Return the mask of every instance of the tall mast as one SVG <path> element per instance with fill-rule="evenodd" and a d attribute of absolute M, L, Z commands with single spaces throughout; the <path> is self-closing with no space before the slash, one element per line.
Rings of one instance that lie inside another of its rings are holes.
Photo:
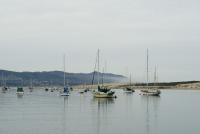
<path fill-rule="evenodd" d="M 131 82 L 132 84 L 131 80 L 132 82 L 131 78 L 132 80 L 131 75 L 130 73 L 130 85 L 131 87 Z"/>
<path fill-rule="evenodd" d="M 5 86 L 7 86 L 7 77 L 5 77 Z"/>
<path fill-rule="evenodd" d="M 33 87 L 32 83 L 32 79 L 31 77 L 30 85 L 31 89 Z"/>
<path fill-rule="evenodd" d="M 154 87 L 156 85 L 157 79 L 157 69 L 155 65 L 154 77 Z"/>
<path fill-rule="evenodd" d="M 21 85 L 23 88 L 23 78 L 21 78 Z"/>
<path fill-rule="evenodd" d="M 104 75 L 105 71 L 104 73 L 104 68 L 103 66 L 102 73 L 102 86 L 104 86 Z"/>
<path fill-rule="evenodd" d="M 148 75 L 149 71 L 149 66 L 148 68 L 149 60 L 149 52 L 147 48 L 147 87 L 149 84 L 149 73 Z"/>
<path fill-rule="evenodd" d="M 98 63 L 98 76 L 97 74 L 98 80 L 98 87 L 99 85 L 99 70 L 100 72 L 99 68 L 100 70 L 99 63 L 99 56 L 100 50 L 98 49 L 97 57 Z"/>
<path fill-rule="evenodd" d="M 65 74 L 65 53 L 63 56 L 63 65 L 64 69 L 63 67 L 64 72 L 63 76 L 64 74 L 64 88 L 66 84 L 65 77 L 66 77 Z"/>
<path fill-rule="evenodd" d="M 3 88 L 4 85 L 4 80 L 3 71 L 2 74 L 2 81 L 1 82 Z"/>
<path fill-rule="evenodd" d="M 106 75 L 107 71 L 107 61 L 105 61 L 105 68 L 104 72 Z"/>

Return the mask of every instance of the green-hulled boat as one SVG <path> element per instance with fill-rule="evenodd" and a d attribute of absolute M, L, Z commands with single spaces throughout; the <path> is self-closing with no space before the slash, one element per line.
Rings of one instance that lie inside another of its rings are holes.
<path fill-rule="evenodd" d="M 23 95 L 24 93 L 23 87 L 18 87 L 17 90 L 16 94 L 19 95 Z"/>

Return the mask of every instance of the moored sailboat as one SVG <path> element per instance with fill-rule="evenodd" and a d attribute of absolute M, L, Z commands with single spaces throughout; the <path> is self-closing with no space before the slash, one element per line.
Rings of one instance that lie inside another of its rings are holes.
<path fill-rule="evenodd" d="M 5 80 L 4 76 L 2 72 L 2 92 L 5 93 L 8 89 L 7 85 L 6 84 L 6 78 Z"/>
<path fill-rule="evenodd" d="M 158 96 L 162 93 L 161 92 L 160 90 L 155 88 L 151 89 L 147 86 L 149 86 L 149 73 L 148 75 L 149 71 L 149 67 L 148 66 L 149 62 L 148 64 L 149 60 L 148 62 L 149 58 L 149 52 L 147 48 L 147 83 L 146 84 L 147 88 L 146 89 L 142 89 L 140 94 L 142 95 L 153 96 Z"/>
<path fill-rule="evenodd" d="M 69 96 L 69 92 L 70 88 L 67 83 L 67 86 L 66 83 L 66 79 L 65 66 L 65 54 L 63 58 L 64 65 L 64 69 L 63 74 L 64 72 L 63 77 L 64 77 L 63 80 L 64 78 L 63 85 L 63 90 L 60 95 L 61 96 Z"/>
<path fill-rule="evenodd" d="M 127 86 L 124 90 L 124 92 L 129 93 L 131 93 L 136 92 L 134 91 L 136 90 L 132 89 L 131 85 L 132 87 L 131 75 L 130 73 L 130 82 L 129 86 Z"/>
<path fill-rule="evenodd" d="M 101 86 L 103 87 L 100 86 L 99 81 L 99 51 L 100 53 L 99 48 L 97 54 L 97 59 L 98 69 L 97 76 L 98 84 L 97 91 L 94 91 L 93 93 L 94 97 L 99 98 L 116 98 L 115 94 L 114 96 L 115 92 L 114 91 L 110 91 L 112 90 L 105 87 Z"/>
<path fill-rule="evenodd" d="M 29 91 L 32 92 L 33 92 L 33 83 L 31 78 L 30 82 Z"/>

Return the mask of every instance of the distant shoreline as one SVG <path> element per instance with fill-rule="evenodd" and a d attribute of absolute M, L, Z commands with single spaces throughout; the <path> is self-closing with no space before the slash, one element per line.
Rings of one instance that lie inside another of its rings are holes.
<path fill-rule="evenodd" d="M 185 82 L 178 82 L 160 83 L 156 83 L 154 86 L 154 83 L 149 83 L 148 89 L 149 88 L 155 88 L 165 90 L 165 89 L 170 90 L 200 90 L 200 82 L 198 81 L 189 81 Z M 128 87 L 130 87 L 136 90 L 138 90 L 142 89 L 147 88 L 146 84 L 144 83 L 131 84 L 131 85 L 127 83 L 106 83 L 102 86 L 112 89 L 124 89 Z M 72 85 L 72 88 L 75 90 L 79 90 L 88 88 L 91 89 L 95 89 L 97 88 L 97 84 L 93 85 L 87 85 L 83 84 L 85 85 Z M 45 87 L 52 88 L 57 88 L 61 89 L 64 87 L 60 85 L 52 85 L 50 86 L 36 86 L 34 87 L 43 88 L 47 88 Z M 18 86 L 7 86 L 13 88 Z M 30 86 L 23 86 L 28 88 Z"/>
<path fill-rule="evenodd" d="M 149 83 L 149 84 L 148 88 L 152 88 L 165 89 L 177 89 L 192 90 L 190 89 L 200 90 L 200 82 L 198 81 L 187 81 L 185 82 L 177 82 L 161 83 L 156 83 L 154 86 L 154 83 Z M 123 83 L 107 83 L 105 84 L 104 85 L 104 86 L 109 88 L 116 89 L 123 89 L 127 87 L 131 87 L 130 86 L 134 89 L 138 89 L 138 90 L 142 89 L 147 88 L 145 83 L 141 83 L 133 84 L 132 85 L 125 83 L 127 84 Z M 93 89 L 97 88 L 97 85 L 76 85 L 78 86 L 73 86 L 73 87 L 78 89 L 89 88 L 93 88 Z"/>

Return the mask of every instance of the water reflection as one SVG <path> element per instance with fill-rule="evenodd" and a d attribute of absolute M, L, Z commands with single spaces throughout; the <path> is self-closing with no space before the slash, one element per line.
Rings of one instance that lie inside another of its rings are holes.
<path fill-rule="evenodd" d="M 97 103 L 97 111 L 96 113 L 97 115 L 93 117 L 96 117 L 96 124 L 95 122 L 96 126 L 95 124 L 96 128 L 95 126 L 96 130 L 96 134 L 106 133 L 107 132 L 104 132 L 108 130 L 107 126 L 108 128 L 108 119 L 109 109 L 110 109 L 112 104 L 114 104 L 114 99 L 112 98 L 93 98 L 93 102 L 95 102 L 95 106 Z"/>
<path fill-rule="evenodd" d="M 152 129 L 154 131 L 156 131 L 156 128 L 158 127 L 152 128 L 151 125 L 154 120 L 154 124 L 157 124 L 158 114 L 158 109 L 160 100 L 160 96 L 141 96 L 142 104 L 143 105 L 145 110 L 144 109 L 145 113 L 144 112 L 145 116 L 144 114 L 145 118 L 145 122 L 146 122 L 145 126 L 146 130 L 146 134 L 147 134 L 151 133 Z"/>
<path fill-rule="evenodd" d="M 17 94 L 17 98 L 23 98 L 23 95 Z"/>
<path fill-rule="evenodd" d="M 79 97 L 79 111 L 82 112 L 84 111 L 85 107 L 86 104 L 87 106 L 87 101 L 88 97 L 87 93 L 83 93 L 85 94 L 80 94 Z"/>
<path fill-rule="evenodd" d="M 69 109 L 67 108 L 68 104 L 68 96 L 64 96 L 63 99 L 63 111 L 62 109 L 63 113 L 61 117 L 62 133 L 65 134 L 66 134 L 66 126 L 67 128 L 66 121 L 67 120 L 66 113 L 66 109 Z"/>
<path fill-rule="evenodd" d="M 97 103 L 98 104 L 98 108 L 102 107 L 106 107 L 110 104 L 113 104 L 114 102 L 114 98 L 93 98 L 93 101 Z"/>

